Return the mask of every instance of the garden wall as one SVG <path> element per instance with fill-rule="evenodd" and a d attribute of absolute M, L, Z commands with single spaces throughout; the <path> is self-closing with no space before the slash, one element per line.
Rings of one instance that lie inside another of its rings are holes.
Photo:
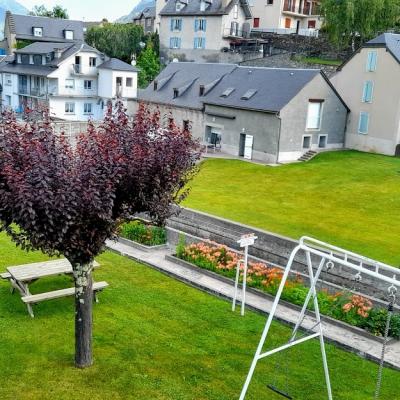
<path fill-rule="evenodd" d="M 167 221 L 168 241 L 171 246 L 175 246 L 179 240 L 180 233 L 184 234 L 187 242 L 203 240 L 211 240 L 225 245 L 231 248 L 239 250 L 237 241 L 242 234 L 255 233 L 258 238 L 254 246 L 249 248 L 249 255 L 264 260 L 268 263 L 280 266 L 285 266 L 292 251 L 299 242 L 289 238 L 242 224 L 220 218 L 204 213 L 188 209 L 181 209 L 178 215 L 172 217 Z M 336 291 L 343 286 L 374 298 L 386 300 L 388 285 L 376 279 L 365 276 L 355 287 L 353 279 L 355 273 L 344 267 L 336 266 L 331 272 L 323 274 L 323 279 L 332 285 L 331 287 Z M 307 274 L 306 260 L 304 253 L 298 253 L 293 266 L 294 270 L 302 274 Z M 400 270 L 398 278 L 400 281 Z"/>

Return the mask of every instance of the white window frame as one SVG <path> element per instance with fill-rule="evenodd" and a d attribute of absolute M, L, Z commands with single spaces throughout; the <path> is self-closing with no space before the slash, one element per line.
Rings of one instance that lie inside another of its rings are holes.
<path fill-rule="evenodd" d="M 201 36 L 194 38 L 197 39 L 197 44 L 195 40 L 195 43 L 198 45 L 193 47 L 195 48 L 193 49 L 204 49 L 205 47 L 205 37 L 199 37 Z"/>
<path fill-rule="evenodd" d="M 65 114 L 75 114 L 75 103 L 73 102 L 66 102 L 65 105 Z"/>
<path fill-rule="evenodd" d="M 358 133 L 363 135 L 367 135 L 369 131 L 370 115 L 368 112 L 362 111 L 361 111 L 359 115 L 358 128 Z M 367 117 L 366 131 L 365 132 L 361 131 L 361 121 L 362 115 L 366 115 Z"/>
<path fill-rule="evenodd" d="M 308 134 L 304 134 L 306 135 L 302 135 L 302 138 L 301 147 L 303 150 L 306 149 L 311 149 L 312 147 L 312 135 Z M 306 137 L 310 138 L 310 146 L 308 147 L 304 147 L 304 140 Z"/>
<path fill-rule="evenodd" d="M 41 27 L 33 27 L 33 36 L 38 37 L 43 37 L 43 28 Z"/>
<path fill-rule="evenodd" d="M 89 57 L 89 66 L 92 67 L 96 67 L 97 65 L 97 57 Z"/>
<path fill-rule="evenodd" d="M 362 97 L 362 102 L 365 103 L 372 103 L 373 99 L 374 89 L 374 82 L 370 80 L 366 80 L 368 81 L 364 81 Z M 371 83 L 371 95 L 370 100 L 366 100 L 366 87 L 368 83 Z"/>
<path fill-rule="evenodd" d="M 93 90 L 93 80 L 84 80 L 84 90 Z"/>
<path fill-rule="evenodd" d="M 65 35 L 65 39 L 68 40 L 74 40 L 74 31 L 72 30 L 66 30 L 64 31 Z"/>
<path fill-rule="evenodd" d="M 173 43 L 174 44 L 170 47 L 173 49 L 178 49 L 180 48 L 179 43 L 179 39 L 181 38 L 177 37 L 173 37 L 169 38 L 172 39 Z"/>
<path fill-rule="evenodd" d="M 205 32 L 206 30 L 206 19 L 204 18 L 199 18 L 198 21 L 198 31 L 200 31 Z"/>
<path fill-rule="evenodd" d="M 75 87 L 75 80 L 73 79 L 65 79 L 65 88 L 68 89 L 74 89 Z"/>
<path fill-rule="evenodd" d="M 172 31 L 174 32 L 178 32 L 182 31 L 182 28 L 183 22 L 181 18 L 173 18 Z"/>
<path fill-rule="evenodd" d="M 233 17 L 234 19 L 238 19 L 239 8 L 237 3 L 236 5 L 235 3 L 233 13 Z"/>
<path fill-rule="evenodd" d="M 131 88 L 133 87 L 133 78 L 131 77 L 126 77 L 125 82 L 125 86 Z M 130 85 L 128 85 L 128 84 L 128 79 L 130 83 Z"/>
<path fill-rule="evenodd" d="M 85 115 L 89 115 L 93 114 L 93 103 L 84 103 L 84 113 Z M 90 107 L 88 107 L 89 105 Z M 88 109 L 90 108 L 90 110 Z"/>
<path fill-rule="evenodd" d="M 307 112 L 306 129 L 308 131 L 320 131 L 321 129 L 323 112 L 323 108 L 324 102 L 322 101 L 309 101 L 308 104 Z M 310 105 L 313 104 L 319 104 L 320 106 L 319 112 L 318 127 L 310 127 Z"/>

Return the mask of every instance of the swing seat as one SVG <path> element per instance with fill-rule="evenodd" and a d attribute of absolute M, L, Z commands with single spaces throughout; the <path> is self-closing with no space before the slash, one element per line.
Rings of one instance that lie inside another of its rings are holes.
<path fill-rule="evenodd" d="M 280 390 L 273 385 L 267 385 L 268 388 L 274 392 L 288 399 L 293 400 L 293 397 L 287 393 Z"/>

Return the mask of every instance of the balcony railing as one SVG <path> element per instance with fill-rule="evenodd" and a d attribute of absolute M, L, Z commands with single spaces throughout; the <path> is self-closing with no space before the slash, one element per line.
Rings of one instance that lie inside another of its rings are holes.
<path fill-rule="evenodd" d="M 242 30 L 237 27 L 231 27 L 227 28 L 224 28 L 223 33 L 223 37 L 226 38 L 241 38 L 246 37 L 247 34 L 248 36 L 248 32 Z"/>
<path fill-rule="evenodd" d="M 46 93 L 45 88 L 41 87 L 36 87 L 30 88 L 26 85 L 19 85 L 18 88 L 18 94 L 30 96 L 35 97 L 42 97 L 46 95 Z"/>
<path fill-rule="evenodd" d="M 300 15 L 305 15 L 310 16 L 315 15 L 319 15 L 320 9 L 319 3 L 314 1 L 309 2 L 305 1 L 304 2 L 300 1 L 298 4 L 295 0 L 285 0 L 283 8 L 283 12 L 287 12 L 294 13 Z"/>
<path fill-rule="evenodd" d="M 82 74 L 82 68 L 81 64 L 74 64 L 72 65 L 73 71 L 76 74 Z"/>
<path fill-rule="evenodd" d="M 269 29 L 253 28 L 252 31 L 253 32 L 268 33 L 272 33 L 281 35 L 290 34 L 298 34 L 299 36 L 303 36 L 318 37 L 319 35 L 319 31 L 318 29 L 308 28 L 310 29 L 304 28 L 300 28 L 298 31 L 294 28 L 287 28 Z"/>

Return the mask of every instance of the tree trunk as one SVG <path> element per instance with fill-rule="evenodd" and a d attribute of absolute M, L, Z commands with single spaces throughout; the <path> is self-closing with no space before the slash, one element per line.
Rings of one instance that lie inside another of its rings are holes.
<path fill-rule="evenodd" d="M 93 284 L 92 275 L 92 262 L 85 264 L 74 264 L 75 296 L 75 366 L 79 368 L 85 368 L 92 365 L 92 318 L 93 292 L 92 288 Z"/>

